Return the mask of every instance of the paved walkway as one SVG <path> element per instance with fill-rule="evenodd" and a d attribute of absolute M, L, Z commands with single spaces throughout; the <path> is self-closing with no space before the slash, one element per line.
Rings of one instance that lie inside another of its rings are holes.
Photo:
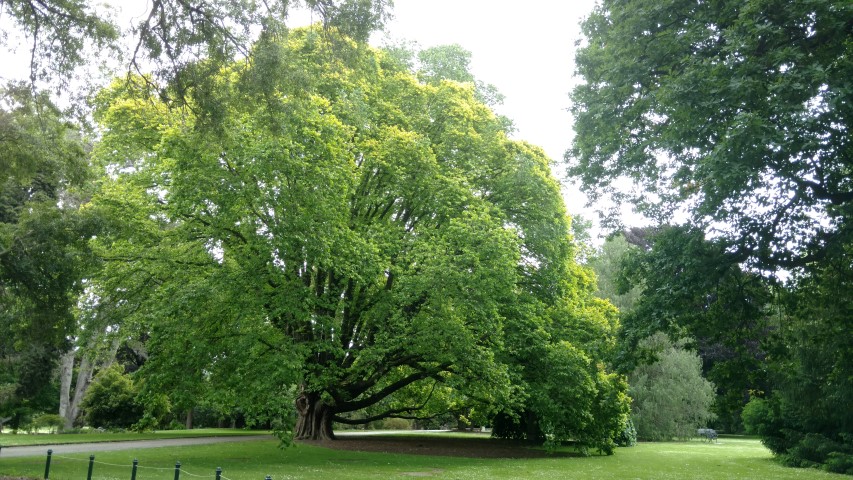
<path fill-rule="evenodd" d="M 47 450 L 51 449 L 54 454 L 81 453 L 93 453 L 97 452 L 151 448 L 196 445 L 235 442 L 240 442 L 264 440 L 271 440 L 276 438 L 270 435 L 240 436 L 206 437 L 145 440 L 110 442 L 82 443 L 72 444 L 27 446 L 12 446 L 0 448 L 0 461 L 4 458 L 32 456 L 46 456 Z"/>

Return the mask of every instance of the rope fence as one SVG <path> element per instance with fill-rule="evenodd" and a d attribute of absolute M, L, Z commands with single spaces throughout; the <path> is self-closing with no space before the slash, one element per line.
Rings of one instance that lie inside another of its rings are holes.
<path fill-rule="evenodd" d="M 176 462 L 174 468 L 170 467 L 156 467 L 139 465 L 137 459 L 133 459 L 130 469 L 130 480 L 136 480 L 137 472 L 139 469 L 160 471 L 169 471 L 174 470 L 174 480 L 180 480 L 181 475 L 197 478 L 209 478 L 213 477 L 216 480 L 232 480 L 222 474 L 222 467 L 217 467 L 213 474 L 197 474 L 186 471 L 181 466 L 180 461 Z M 88 462 L 87 480 L 92 480 L 95 465 L 102 465 L 111 467 L 124 468 L 129 466 L 125 464 L 115 464 L 95 460 L 95 455 L 90 455 L 88 460 L 77 458 L 58 455 L 54 455 L 52 449 L 48 449 L 45 463 L 44 480 L 49 480 L 51 464 L 53 458 L 77 462 Z M 264 480 L 272 480 L 271 475 L 267 475 Z"/>

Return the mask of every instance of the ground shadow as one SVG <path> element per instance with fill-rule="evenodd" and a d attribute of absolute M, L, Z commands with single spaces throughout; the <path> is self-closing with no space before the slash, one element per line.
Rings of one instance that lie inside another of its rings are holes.
<path fill-rule="evenodd" d="M 403 435 L 366 435 L 364 436 L 342 436 L 332 441 L 300 441 L 300 443 L 341 450 L 406 454 L 445 456 L 473 458 L 540 458 L 551 457 L 555 458 L 581 456 L 577 453 L 562 451 L 550 453 L 540 448 L 532 448 L 527 444 L 506 440 L 501 440 L 478 436 L 473 436 L 469 438 L 438 435 L 409 436 Z"/>

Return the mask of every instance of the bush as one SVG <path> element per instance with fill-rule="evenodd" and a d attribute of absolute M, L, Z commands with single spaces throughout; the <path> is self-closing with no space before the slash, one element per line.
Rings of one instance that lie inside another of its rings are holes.
<path fill-rule="evenodd" d="M 631 447 L 637 445 L 637 431 L 635 426 L 633 420 L 629 419 L 621 433 L 614 439 L 617 446 L 622 447 Z"/>
<path fill-rule="evenodd" d="M 657 441 L 689 438 L 695 435 L 697 428 L 704 427 L 714 416 L 710 409 L 715 399 L 715 386 L 701 376 L 701 358 L 694 352 L 686 350 L 679 343 L 673 344 L 665 334 L 659 333 L 640 342 L 640 348 L 653 352 L 658 359 L 652 364 L 638 366 L 629 377 L 630 394 L 633 399 L 633 411 L 637 434 L 640 439 Z"/>
<path fill-rule="evenodd" d="M 143 407 L 136 402 L 136 390 L 132 380 L 127 375 L 123 374 L 119 365 L 115 365 L 110 368 L 102 371 L 96 376 L 83 401 L 82 405 L 87 423 L 92 426 L 106 429 L 129 428 L 135 423 L 139 421 L 143 414 Z"/>
<path fill-rule="evenodd" d="M 377 428 L 387 430 L 411 430 L 414 423 L 410 420 L 398 418 L 387 418 L 377 423 Z"/>
<path fill-rule="evenodd" d="M 63 428 L 64 424 L 64 418 L 56 414 L 42 414 L 33 418 L 31 425 L 37 432 L 43 429 L 47 429 L 49 433 L 55 433 Z"/>
<path fill-rule="evenodd" d="M 828 471 L 842 474 L 853 475 L 853 454 L 838 452 L 830 452 L 826 460 L 824 468 Z"/>

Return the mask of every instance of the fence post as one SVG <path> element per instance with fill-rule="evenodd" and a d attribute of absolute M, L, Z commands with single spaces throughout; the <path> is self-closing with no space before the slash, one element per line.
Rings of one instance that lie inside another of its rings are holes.
<path fill-rule="evenodd" d="M 90 455 L 89 459 L 89 463 L 87 476 L 87 480 L 91 480 L 93 471 L 94 461 L 95 457 L 94 455 Z"/>
<path fill-rule="evenodd" d="M 133 459 L 132 465 L 132 469 L 131 480 L 135 480 L 136 478 L 138 463 L 138 459 Z"/>
<path fill-rule="evenodd" d="M 51 461 L 52 453 L 53 453 L 52 449 L 48 449 L 47 451 L 47 455 L 45 468 L 44 479 L 47 480 L 49 479 L 49 473 Z"/>
<path fill-rule="evenodd" d="M 175 467 L 175 471 L 174 480 L 179 480 L 181 463 L 178 461 L 177 460 Z"/>
<path fill-rule="evenodd" d="M 216 472 L 215 480 L 221 480 L 222 467 L 217 467 Z"/>

